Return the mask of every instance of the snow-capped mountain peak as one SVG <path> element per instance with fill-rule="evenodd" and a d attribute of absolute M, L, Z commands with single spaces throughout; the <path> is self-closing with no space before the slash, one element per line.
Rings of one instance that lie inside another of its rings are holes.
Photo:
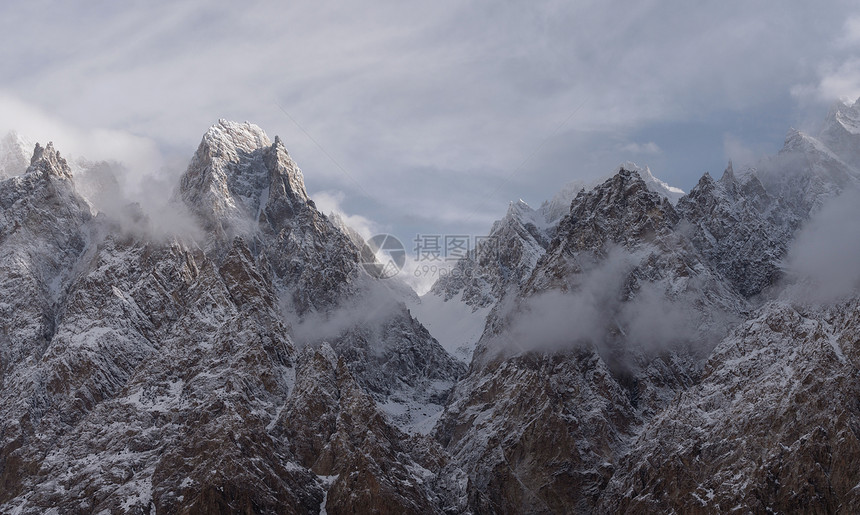
<path fill-rule="evenodd" d="M 674 187 L 654 176 L 648 166 L 641 167 L 635 163 L 628 161 L 618 166 L 617 171 L 625 170 L 636 171 L 649 189 L 667 198 L 674 205 L 685 193 L 681 188 Z"/>
<path fill-rule="evenodd" d="M 613 175 L 624 169 L 637 172 L 650 190 L 668 198 L 673 205 L 685 194 L 682 189 L 674 187 L 654 176 L 649 167 L 641 167 L 635 163 L 627 161 L 617 166 L 611 175 L 603 175 L 591 180 L 575 180 L 566 184 L 549 200 L 542 203 L 538 210 L 544 217 L 548 224 L 557 223 L 564 215 L 569 214 L 571 203 L 580 191 L 590 191 L 604 182 Z"/>
<path fill-rule="evenodd" d="M 290 193 L 305 201 L 309 200 L 305 187 L 303 174 L 288 152 L 279 136 L 275 136 L 275 139 L 271 148 L 271 155 L 267 158 L 271 161 L 269 165 L 273 171 L 283 179 L 285 191 Z"/>
<path fill-rule="evenodd" d="M 729 160 L 727 167 L 724 171 L 723 175 L 720 179 L 720 181 L 729 182 L 734 182 L 737 180 L 735 174 L 733 167 L 733 164 L 731 160 Z"/>
<path fill-rule="evenodd" d="M 510 201 L 507 213 L 510 214 L 518 214 L 524 211 L 532 211 L 532 209 L 523 199 L 519 199 L 516 201 Z"/>
<path fill-rule="evenodd" d="M 542 213 L 547 223 L 556 223 L 565 215 L 570 212 L 570 206 L 572 201 L 580 191 L 591 189 L 599 184 L 603 179 L 591 181 L 575 180 L 567 183 L 549 200 L 543 202 L 538 210 Z"/>
<path fill-rule="evenodd" d="M 541 212 L 534 210 L 524 200 L 520 199 L 515 202 L 510 202 L 507 212 L 503 220 L 510 220 L 515 219 L 524 225 L 531 224 L 540 229 L 546 229 L 551 225 L 546 219 Z"/>
<path fill-rule="evenodd" d="M 281 208 L 277 211 L 282 215 L 295 210 L 292 203 L 303 204 L 309 202 L 301 171 L 289 155 L 281 140 L 276 137 L 273 143 L 262 129 L 254 124 L 233 122 L 221 119 L 206 132 L 186 172 L 181 179 L 180 192 L 182 199 L 210 225 L 215 224 L 230 232 L 247 232 L 260 217 L 270 202 L 277 201 Z"/>
<path fill-rule="evenodd" d="M 226 154 L 229 158 L 240 152 L 250 153 L 259 149 L 271 146 L 272 142 L 262 128 L 249 122 L 240 123 L 224 119 L 220 119 L 207 130 L 201 141 L 210 148 L 213 154 Z"/>
<path fill-rule="evenodd" d="M 849 165 L 856 169 L 860 169 L 860 98 L 852 104 L 837 102 L 830 110 L 818 135 L 818 140 Z"/>
<path fill-rule="evenodd" d="M 839 126 L 850 134 L 860 134 L 860 97 L 855 101 L 838 101 L 831 109 L 826 119 L 821 132 L 825 133 L 833 129 L 835 124 Z"/>

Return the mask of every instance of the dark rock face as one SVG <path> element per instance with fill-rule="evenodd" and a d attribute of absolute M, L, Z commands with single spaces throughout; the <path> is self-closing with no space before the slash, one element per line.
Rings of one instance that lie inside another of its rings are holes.
<path fill-rule="evenodd" d="M 630 437 L 637 418 L 624 389 L 619 386 L 597 352 L 588 349 L 546 356 L 529 354 L 516 357 L 469 375 L 458 387 L 435 435 L 451 454 L 453 461 L 466 472 L 469 482 L 460 509 L 482 513 L 511 512 L 556 513 L 591 510 L 611 476 L 624 441 Z"/>
<path fill-rule="evenodd" d="M 439 411 L 446 402 L 455 382 L 465 371 L 465 366 L 455 360 L 435 341 L 428 331 L 415 320 L 403 306 L 397 306 L 382 319 L 363 323 L 343 333 L 333 340 L 331 344 L 357 382 L 380 404 L 391 407 L 391 417 L 404 425 L 413 425 L 429 414 L 428 410 Z"/>
<path fill-rule="evenodd" d="M 418 436 L 408 436 L 390 424 L 377 408 L 374 400 L 359 387 L 345 365 L 325 343 L 319 350 L 305 349 L 300 358 L 300 372 L 296 381 L 296 389 L 276 421 L 275 431 L 284 435 L 301 465 L 330 480 L 325 507 L 329 513 L 352 513 L 368 511 L 383 513 L 400 513 L 411 512 L 430 513 L 439 512 L 438 499 L 432 488 L 432 480 L 438 473 L 442 459 L 441 453 L 430 441 Z M 415 471 L 421 471 L 422 476 L 416 482 Z"/>
<path fill-rule="evenodd" d="M 778 200 L 769 195 L 757 177 L 753 174 L 742 181 L 736 178 L 730 165 L 720 180 L 715 182 L 707 173 L 692 191 L 678 202 L 678 210 L 691 227 L 689 236 L 711 265 L 721 274 L 745 297 L 757 295 L 774 284 L 781 277 L 780 262 L 785 253 L 793 231 L 800 225 L 800 219 L 792 213 Z"/>
<path fill-rule="evenodd" d="M 272 306 L 273 295 L 254 276 L 247 250 L 239 242 L 219 268 L 199 251 L 174 244 L 163 247 L 120 242 L 108 237 L 81 266 L 83 270 L 69 290 L 58 328 L 43 357 L 20 364 L 5 380 L 3 396 L 4 426 L 4 484 L 4 502 L 33 513 L 58 506 L 71 511 L 148 509 L 199 512 L 220 506 L 238 510 L 244 505 L 273 508 L 287 501 L 310 510 L 322 493 L 313 474 L 289 469 L 290 455 L 265 431 L 279 401 L 288 394 L 294 367 L 292 345 Z"/>

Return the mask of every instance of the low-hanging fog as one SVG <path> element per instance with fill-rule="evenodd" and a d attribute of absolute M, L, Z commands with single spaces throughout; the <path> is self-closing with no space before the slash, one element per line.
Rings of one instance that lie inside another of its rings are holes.
<path fill-rule="evenodd" d="M 860 286 L 860 190 L 852 188 L 825 204 L 798 233 L 785 260 L 785 269 L 792 283 L 788 288 L 786 294 L 790 299 L 806 303 L 833 303 L 855 294 Z"/>
<path fill-rule="evenodd" d="M 730 315 L 720 312 L 704 312 L 697 300 L 702 288 L 696 279 L 688 280 L 684 288 L 673 292 L 673 284 L 666 280 L 653 281 L 631 281 L 636 268 L 655 250 L 646 246 L 634 251 L 613 247 L 603 257 L 592 260 L 579 259 L 582 270 L 565 291 L 553 290 L 523 299 L 506 298 L 498 309 L 499 318 L 504 320 L 499 332 L 485 337 L 481 345 L 491 358 L 500 354 L 521 353 L 533 351 L 557 351 L 586 346 L 604 349 L 621 342 L 647 354 L 654 354 L 683 345 L 699 346 L 707 351 L 734 321 Z"/>

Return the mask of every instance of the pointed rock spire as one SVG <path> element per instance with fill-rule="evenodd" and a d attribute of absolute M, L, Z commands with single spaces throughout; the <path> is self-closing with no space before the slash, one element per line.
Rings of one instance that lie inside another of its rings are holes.
<path fill-rule="evenodd" d="M 526 202 L 521 199 L 515 202 L 511 201 L 509 204 L 506 216 L 509 217 L 520 216 L 524 214 L 533 212 L 534 211 Z"/>
<path fill-rule="evenodd" d="M 71 170 L 66 161 L 54 147 L 52 142 L 49 142 L 46 147 L 42 147 L 38 142 L 35 146 L 33 156 L 31 157 L 30 166 L 27 172 L 40 171 L 46 175 L 54 176 L 65 179 L 71 179 L 72 175 Z"/>
<path fill-rule="evenodd" d="M 297 164 L 293 161 L 279 136 L 275 136 L 275 140 L 266 154 L 266 163 L 273 177 L 278 177 L 283 179 L 282 181 L 285 187 L 285 192 L 288 192 L 302 200 L 308 201 L 308 196 L 306 191 L 302 173 Z"/>
<path fill-rule="evenodd" d="M 732 161 L 730 160 L 727 167 L 724 172 L 722 177 L 720 178 L 720 182 L 725 184 L 736 183 L 736 178 L 733 169 Z"/>
<path fill-rule="evenodd" d="M 243 230 L 255 226 L 268 206 L 277 205 L 279 213 L 294 213 L 297 206 L 309 203 L 301 171 L 289 155 L 279 137 L 273 143 L 261 128 L 248 122 L 238 123 L 221 119 L 206 132 L 180 184 L 180 194 L 187 204 L 211 224 Z"/>

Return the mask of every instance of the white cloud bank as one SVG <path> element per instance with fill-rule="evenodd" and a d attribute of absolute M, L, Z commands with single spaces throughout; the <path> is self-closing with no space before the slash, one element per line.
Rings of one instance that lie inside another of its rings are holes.
<path fill-rule="evenodd" d="M 802 302 L 826 303 L 837 302 L 857 293 L 860 288 L 860 191 L 852 189 L 845 192 L 822 207 L 800 231 L 789 250 L 786 260 L 786 271 L 795 283 L 789 287 L 787 294 Z"/>
<path fill-rule="evenodd" d="M 816 82 L 796 84 L 791 90 L 792 95 L 802 100 L 815 100 L 829 103 L 838 100 L 854 102 L 860 95 L 860 59 L 856 56 L 860 47 L 860 14 L 847 17 L 840 31 L 838 31 L 829 39 L 831 52 L 822 61 L 817 70 L 818 78 Z"/>
<path fill-rule="evenodd" d="M 100 129 L 86 129 L 49 114 L 39 107 L 25 102 L 8 93 L 0 91 L 0 135 L 14 131 L 32 141 L 40 142 L 43 146 L 52 140 L 55 146 L 65 158 L 85 158 L 91 161 L 119 161 L 142 176 L 156 172 L 164 166 L 164 159 L 156 142 L 152 139 L 135 135 L 122 130 Z"/>

